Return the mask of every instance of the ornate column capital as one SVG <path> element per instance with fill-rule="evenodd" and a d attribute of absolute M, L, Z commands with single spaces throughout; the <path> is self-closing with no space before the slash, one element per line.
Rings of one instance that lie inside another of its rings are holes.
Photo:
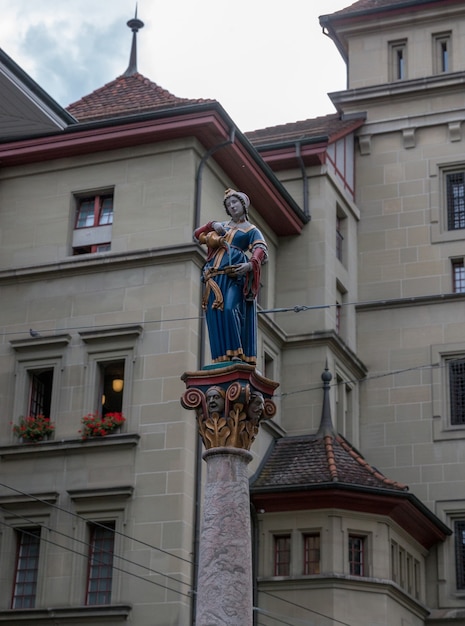
<path fill-rule="evenodd" d="M 249 450 L 258 432 L 261 421 L 272 418 L 276 412 L 276 406 L 271 398 L 279 384 L 258 374 L 253 366 L 235 363 L 224 367 L 212 367 L 196 372 L 187 372 L 181 377 L 187 388 L 181 398 L 181 404 L 185 409 L 195 410 L 200 434 L 206 449 L 225 447 Z"/>

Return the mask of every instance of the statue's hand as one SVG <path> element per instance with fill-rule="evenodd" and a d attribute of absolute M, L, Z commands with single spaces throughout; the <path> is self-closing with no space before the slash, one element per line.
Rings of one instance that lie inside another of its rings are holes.
<path fill-rule="evenodd" d="M 252 270 L 252 264 L 249 262 L 244 262 L 246 263 L 241 263 L 235 266 L 234 271 L 235 269 L 234 273 L 237 275 L 243 275 Z"/>
<path fill-rule="evenodd" d="M 213 228 L 217 234 L 221 236 L 227 233 L 226 232 L 226 231 L 222 224 L 219 222 L 214 222 L 212 225 Z"/>

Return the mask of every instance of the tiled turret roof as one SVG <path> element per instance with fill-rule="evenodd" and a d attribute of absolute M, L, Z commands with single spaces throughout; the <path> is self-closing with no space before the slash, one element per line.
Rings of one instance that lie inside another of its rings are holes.
<path fill-rule="evenodd" d="M 71 104 L 67 107 L 67 111 L 80 121 L 85 121 L 116 117 L 139 113 L 144 113 L 189 104 L 196 104 L 206 102 L 208 100 L 182 98 L 175 96 L 137 72 L 130 75 L 123 75 L 97 89 L 90 94 Z"/>
<path fill-rule="evenodd" d="M 312 486 L 325 484 L 338 485 L 350 485 L 354 487 L 407 491 L 409 487 L 386 477 L 378 470 L 370 465 L 358 451 L 342 436 L 335 432 L 331 418 L 329 398 L 329 384 L 332 377 L 327 368 L 322 375 L 324 392 L 321 422 L 318 432 L 312 435 L 284 437 L 275 441 L 272 449 L 262 466 L 252 486 L 253 490 L 272 488 L 308 488 Z"/>
<path fill-rule="evenodd" d="M 385 477 L 380 471 L 370 465 L 358 451 L 343 437 L 337 434 L 327 434 L 323 436 L 313 435 L 284 437 L 275 441 L 273 448 L 253 483 L 253 489 L 276 487 L 287 487 L 291 488 L 304 487 L 326 483 L 351 485 L 358 487 L 365 487 L 403 491 L 409 490 L 407 486 Z"/>

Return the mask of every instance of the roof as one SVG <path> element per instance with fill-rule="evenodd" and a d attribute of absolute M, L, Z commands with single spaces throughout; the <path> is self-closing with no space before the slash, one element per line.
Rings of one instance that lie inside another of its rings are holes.
<path fill-rule="evenodd" d="M 349 6 L 342 9 L 331 14 L 331 16 L 337 17 L 342 16 L 381 10 L 393 8 L 400 8 L 400 6 L 411 7 L 415 5 L 422 5 L 434 2 L 438 2 L 438 0 L 359 0 Z"/>
<path fill-rule="evenodd" d="M 329 483 L 339 483 L 356 486 L 403 491 L 409 490 L 407 486 L 385 477 L 379 470 L 371 466 L 357 450 L 342 436 L 338 434 L 327 434 L 323 436 L 313 435 L 284 437 L 275 441 L 273 447 L 252 486 L 254 490 L 273 487 L 298 487 Z"/>
<path fill-rule="evenodd" d="M 250 142 L 257 148 L 270 144 L 281 143 L 288 143 L 311 139 L 322 139 L 328 144 L 361 126 L 365 120 L 364 116 L 343 118 L 340 114 L 336 113 L 309 119 L 265 128 L 245 133 Z"/>
<path fill-rule="evenodd" d="M 336 433 L 332 422 L 329 397 L 331 374 L 326 367 L 322 375 L 323 385 L 323 401 L 320 427 L 316 434 L 295 437 L 286 437 L 274 441 L 273 446 L 253 484 L 254 489 L 282 486 L 293 487 L 307 487 L 314 484 L 341 483 L 358 487 L 407 491 L 409 487 L 386 477 L 377 469 L 371 466 L 357 450 L 341 435 Z"/>
<path fill-rule="evenodd" d="M 60 131 L 77 121 L 52 98 L 0 48 L 0 91 L 1 95 L 0 112 L 0 142 L 6 141 L 23 136 L 35 136 L 49 132 Z"/>
<path fill-rule="evenodd" d="M 215 101 L 200 99 L 192 99 L 177 97 L 136 71 L 130 75 L 122 75 L 68 106 L 67 111 L 80 121 L 86 121 L 126 116 L 131 114 L 152 112 L 158 110 L 176 107 L 181 105 L 196 104 Z"/>
<path fill-rule="evenodd" d="M 376 468 L 369 464 L 355 447 L 341 435 L 335 432 L 331 417 L 329 397 L 331 375 L 327 368 L 322 375 L 324 395 L 320 427 L 316 434 L 284 437 L 274 441 L 261 466 L 251 481 L 251 498 L 255 508 L 263 513 L 315 509 L 338 509 L 364 512 L 370 514 L 388 516 L 402 527 L 427 549 L 451 533 L 450 529 L 413 494 L 408 491 L 408 486 L 388 478 Z"/>

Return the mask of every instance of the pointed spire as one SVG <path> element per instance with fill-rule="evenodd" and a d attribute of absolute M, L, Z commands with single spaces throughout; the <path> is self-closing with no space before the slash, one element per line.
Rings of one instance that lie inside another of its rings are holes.
<path fill-rule="evenodd" d="M 133 34 L 129 64 L 128 67 L 122 76 L 130 76 L 137 73 L 137 33 L 139 29 L 143 28 L 144 24 L 142 21 L 137 18 L 137 4 L 136 2 L 135 17 L 127 22 L 127 26 L 131 29 Z"/>
<path fill-rule="evenodd" d="M 332 375 L 329 371 L 328 367 L 328 363 L 326 360 L 325 369 L 321 376 L 323 383 L 323 400 L 321 420 L 319 429 L 317 434 L 317 438 L 321 438 L 328 435 L 335 435 L 335 433 L 331 415 L 330 400 L 329 396 L 330 382 L 332 379 Z"/>

